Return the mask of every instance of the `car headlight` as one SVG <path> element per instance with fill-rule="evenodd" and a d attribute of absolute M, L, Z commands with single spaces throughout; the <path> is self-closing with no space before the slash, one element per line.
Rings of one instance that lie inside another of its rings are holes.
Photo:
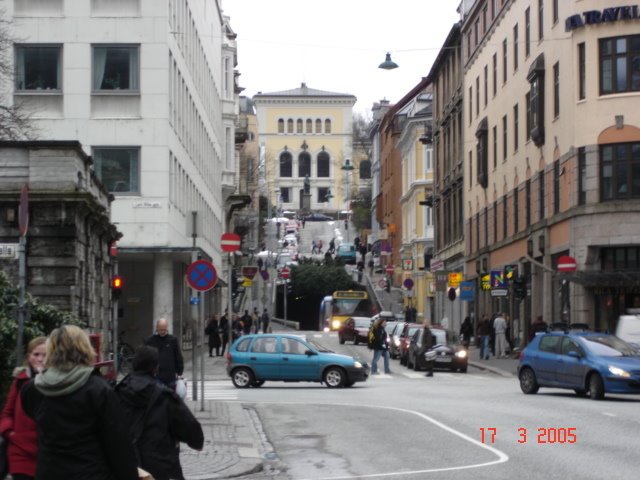
<path fill-rule="evenodd" d="M 616 376 L 625 377 L 630 377 L 630 373 L 621 368 L 613 366 L 609 366 L 608 369 L 610 373 Z"/>
<path fill-rule="evenodd" d="M 354 361 L 354 367 L 357 368 L 362 368 L 362 364 L 358 361 Z"/>
<path fill-rule="evenodd" d="M 467 353 L 466 350 L 460 350 L 455 353 L 455 356 L 459 358 L 465 358 L 467 357 Z"/>
<path fill-rule="evenodd" d="M 335 319 L 332 323 L 333 328 L 335 329 L 339 328 L 341 324 L 340 321 L 336 320 Z"/>
<path fill-rule="evenodd" d="M 394 338 L 393 343 L 394 341 L 395 346 L 398 347 L 400 346 L 400 342 L 399 338 Z"/>

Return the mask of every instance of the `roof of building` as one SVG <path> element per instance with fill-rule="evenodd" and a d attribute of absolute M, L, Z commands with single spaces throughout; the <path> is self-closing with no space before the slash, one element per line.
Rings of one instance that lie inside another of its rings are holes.
<path fill-rule="evenodd" d="M 333 92 L 309 88 L 304 81 L 299 88 L 274 92 L 264 93 L 260 92 L 255 95 L 254 98 L 261 97 L 348 97 L 357 98 L 351 94 Z"/>

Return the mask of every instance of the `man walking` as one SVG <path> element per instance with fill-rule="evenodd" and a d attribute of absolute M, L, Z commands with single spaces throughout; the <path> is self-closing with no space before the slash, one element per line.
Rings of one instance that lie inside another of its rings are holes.
<path fill-rule="evenodd" d="M 159 368 L 156 377 L 159 382 L 174 390 L 176 385 L 176 381 L 178 377 L 182 376 L 184 368 L 183 358 L 177 338 L 168 332 L 168 321 L 164 318 L 160 318 L 156 323 L 156 328 L 155 333 L 144 341 L 145 345 L 154 347 L 158 350 L 159 358 Z"/>
<path fill-rule="evenodd" d="M 262 332 L 263 333 L 268 333 L 270 321 L 270 318 L 266 308 L 265 307 L 261 316 Z"/>
<path fill-rule="evenodd" d="M 506 337 L 507 323 L 502 313 L 499 312 L 494 320 L 493 326 L 495 331 L 495 358 L 506 358 L 506 350 L 507 344 Z"/>
<path fill-rule="evenodd" d="M 389 367 L 389 356 L 386 327 L 386 319 L 383 317 L 379 317 L 372 327 L 372 333 L 373 337 L 372 342 L 372 346 L 374 353 L 372 361 L 371 372 L 372 375 L 376 375 L 379 373 L 377 363 L 381 356 L 383 358 L 385 374 L 390 374 L 392 373 Z"/>

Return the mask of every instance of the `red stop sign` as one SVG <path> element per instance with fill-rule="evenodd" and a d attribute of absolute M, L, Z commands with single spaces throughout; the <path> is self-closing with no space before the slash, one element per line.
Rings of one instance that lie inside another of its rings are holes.
<path fill-rule="evenodd" d="M 280 277 L 284 279 L 286 279 L 290 277 L 290 272 L 291 272 L 290 268 L 285 266 L 280 271 Z"/>
<path fill-rule="evenodd" d="M 577 268 L 577 264 L 576 259 L 567 255 L 565 255 L 558 258 L 557 265 L 557 270 L 560 272 L 574 272 Z"/>
<path fill-rule="evenodd" d="M 224 233 L 221 237 L 221 247 L 224 252 L 234 252 L 240 249 L 241 241 L 241 237 L 234 233 Z"/>
<path fill-rule="evenodd" d="M 395 270 L 393 265 L 390 264 L 386 266 L 385 270 L 388 275 L 392 275 L 394 273 L 394 269 Z"/>

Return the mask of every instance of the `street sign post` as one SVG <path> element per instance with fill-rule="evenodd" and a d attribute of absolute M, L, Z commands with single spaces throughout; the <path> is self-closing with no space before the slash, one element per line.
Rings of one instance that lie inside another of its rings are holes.
<path fill-rule="evenodd" d="M 258 268 L 254 266 L 243 266 L 241 272 L 242 276 L 243 276 L 251 280 L 253 280 L 258 271 Z"/>
<path fill-rule="evenodd" d="M 285 266 L 281 269 L 279 274 L 280 278 L 284 279 L 288 279 L 290 276 L 291 271 L 290 268 Z"/>
<path fill-rule="evenodd" d="M 557 268 L 558 272 L 568 273 L 571 272 L 575 272 L 577 268 L 577 264 L 576 259 L 572 257 L 567 255 L 562 255 L 564 256 L 559 257 L 557 263 Z"/>
<path fill-rule="evenodd" d="M 224 233 L 221 237 L 221 247 L 224 252 L 234 252 L 240 249 L 241 241 L 241 237 L 234 233 Z"/>
<path fill-rule="evenodd" d="M 385 270 L 388 275 L 392 275 L 394 273 L 395 269 L 393 265 L 389 264 L 385 267 Z"/>
<path fill-rule="evenodd" d="M 213 264 L 206 260 L 197 260 L 189 265 L 186 272 L 186 280 L 190 287 L 200 292 L 204 292 L 209 290 L 215 286 L 218 280 L 218 274 Z"/>
<path fill-rule="evenodd" d="M 404 280 L 403 285 L 407 290 L 411 290 L 412 289 L 414 285 L 414 281 L 410 278 L 408 278 Z"/>

